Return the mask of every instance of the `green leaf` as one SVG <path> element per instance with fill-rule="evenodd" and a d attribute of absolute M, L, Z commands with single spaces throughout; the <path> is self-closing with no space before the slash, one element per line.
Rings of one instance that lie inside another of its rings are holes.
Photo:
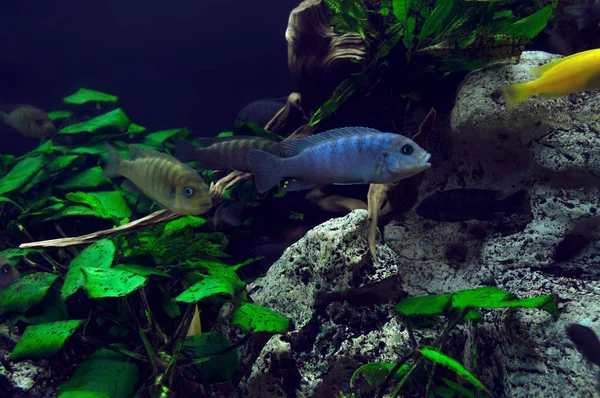
<path fill-rule="evenodd" d="M 24 248 L 11 248 L 0 251 L 0 257 L 8 260 L 11 264 L 16 265 L 21 257 L 25 256 L 31 253 L 42 253 L 43 251 L 38 249 Z"/>
<path fill-rule="evenodd" d="M 64 128 L 59 131 L 60 134 L 77 134 L 85 132 L 94 133 L 104 130 L 122 133 L 126 132 L 131 123 L 130 119 L 126 115 L 119 107 L 117 109 L 84 122 L 74 124 Z"/>
<path fill-rule="evenodd" d="M 119 264 L 112 267 L 112 269 L 126 271 L 137 275 L 146 276 L 157 275 L 155 276 L 172 277 L 167 273 L 163 271 L 154 268 L 140 265 L 132 264 Z"/>
<path fill-rule="evenodd" d="M 190 216 L 185 216 L 178 219 L 171 221 L 166 224 L 162 234 L 162 238 L 171 235 L 176 232 L 188 227 L 195 228 L 203 225 L 206 223 L 206 219 L 200 217 Z"/>
<path fill-rule="evenodd" d="M 410 56 L 412 49 L 413 44 L 414 32 L 416 25 L 416 19 L 413 17 L 409 17 L 406 23 L 405 30 L 403 38 L 403 42 L 407 50 L 407 52 Z"/>
<path fill-rule="evenodd" d="M 87 205 L 103 218 L 110 218 L 121 219 L 130 217 L 132 213 L 121 193 L 116 191 L 108 191 L 104 192 L 93 192 L 87 193 L 83 192 L 67 193 L 66 198 L 73 202 L 86 204 Z"/>
<path fill-rule="evenodd" d="M 463 320 L 472 320 L 481 321 L 484 319 L 483 318 L 482 314 L 478 311 L 474 310 L 470 310 L 463 318 Z"/>
<path fill-rule="evenodd" d="M 238 359 L 236 350 L 232 349 L 221 355 L 209 357 L 202 363 L 195 365 L 196 373 L 199 378 L 198 382 L 203 383 L 215 383 L 227 381 L 233 377 L 238 368 Z M 220 332 L 209 332 L 189 337 L 184 340 L 182 352 L 187 359 L 193 359 L 205 357 L 227 349 L 230 345 L 229 341 Z"/>
<path fill-rule="evenodd" d="M 428 346 L 424 346 L 417 349 L 424 357 L 432 361 L 448 368 L 454 372 L 460 377 L 468 381 L 478 388 L 489 394 L 489 392 L 485 386 L 471 373 L 460 363 L 452 358 Z"/>
<path fill-rule="evenodd" d="M 65 342 L 84 321 L 82 320 L 68 320 L 38 325 L 31 325 L 26 328 L 24 333 L 11 354 L 10 359 L 14 361 L 19 361 L 25 359 L 33 359 L 50 358 L 61 349 Z"/>
<path fill-rule="evenodd" d="M 24 313 L 37 304 L 42 300 L 54 282 L 58 277 L 58 275 L 47 273 L 34 273 L 23 276 L 13 284 L 1 290 L 0 291 L 0 314 L 11 313 Z"/>
<path fill-rule="evenodd" d="M 27 181 L 40 171 L 47 162 L 47 156 L 38 156 L 36 157 L 26 157 L 13 167 L 0 181 L 0 195 L 13 191 L 20 188 L 27 183 Z"/>
<path fill-rule="evenodd" d="M 245 283 L 234 279 L 210 276 L 206 276 L 205 278 L 191 286 L 174 299 L 174 301 L 179 302 L 193 303 L 204 300 L 209 299 L 213 300 L 216 299 L 232 300 L 236 293 L 245 287 Z"/>
<path fill-rule="evenodd" d="M 507 18 L 511 18 L 514 16 L 512 10 L 501 10 L 503 11 L 495 12 L 493 18 L 494 20 Z"/>
<path fill-rule="evenodd" d="M 358 74 L 351 76 L 340 83 L 336 88 L 329 99 L 316 111 L 309 122 L 309 126 L 314 126 L 333 113 L 345 102 L 350 98 L 355 91 L 357 86 L 362 82 L 365 76 L 363 72 Z"/>
<path fill-rule="evenodd" d="M 73 174 L 64 180 L 55 187 L 61 190 L 74 190 L 84 188 L 90 188 L 99 186 L 106 183 L 111 183 L 110 179 L 103 177 L 103 172 L 102 167 L 98 166 Z"/>
<path fill-rule="evenodd" d="M 146 131 L 146 127 L 133 123 L 128 127 L 127 132 L 129 134 L 133 134 L 140 133 Z"/>
<path fill-rule="evenodd" d="M 428 37 L 435 32 L 440 32 L 443 30 L 443 26 L 446 20 L 450 14 L 454 5 L 454 0 L 444 0 L 442 1 L 437 1 L 436 6 L 430 16 L 426 20 L 421 29 L 420 40 L 422 40 Z"/>
<path fill-rule="evenodd" d="M 500 33 L 502 33 L 517 36 L 526 36 L 530 39 L 532 39 L 538 35 L 546 26 L 553 13 L 554 5 L 548 5 L 535 13 L 512 24 L 503 29 Z"/>
<path fill-rule="evenodd" d="M 403 23 L 406 23 L 408 17 L 408 13 L 410 5 L 410 0 L 393 0 L 392 4 L 393 8 L 393 13 L 397 20 Z"/>
<path fill-rule="evenodd" d="M 450 307 L 452 300 L 452 294 L 441 294 L 443 295 L 438 295 L 414 297 L 410 297 L 405 299 L 395 306 L 395 310 L 402 316 L 410 316 L 437 315 L 446 315 Z"/>
<path fill-rule="evenodd" d="M 483 287 L 480 288 L 465 290 L 454 293 L 452 300 L 452 307 L 462 309 L 467 307 L 482 308 L 491 308 L 490 306 L 510 300 L 517 299 L 516 295 L 504 291 L 496 287 Z"/>
<path fill-rule="evenodd" d="M 189 133 L 188 128 L 179 128 L 177 129 L 165 130 L 152 133 L 147 135 L 144 140 L 144 144 L 149 145 L 156 146 L 160 146 L 169 139 L 182 139 L 186 137 Z"/>
<path fill-rule="evenodd" d="M 241 326 L 244 330 L 255 333 L 264 331 L 272 333 L 283 333 L 287 331 L 289 327 L 290 321 L 287 317 L 281 315 L 267 308 L 251 303 L 245 302 L 235 310 L 232 316 L 232 324 Z"/>
<path fill-rule="evenodd" d="M 100 213 L 95 210 L 85 206 L 69 206 L 50 216 L 43 220 L 46 221 L 56 220 L 68 217 L 75 217 L 88 216 L 102 218 L 111 218 L 108 214 L 104 213 Z"/>
<path fill-rule="evenodd" d="M 13 201 L 8 198 L 1 196 L 0 197 L 0 202 L 6 203 L 10 203 L 12 205 L 16 207 L 22 211 L 24 211 L 24 210 L 20 205 Z"/>
<path fill-rule="evenodd" d="M 59 390 L 61 393 L 60 397 L 65 398 L 69 392 L 69 397 L 77 397 L 86 398 L 90 397 L 117 398 L 129 398 L 133 396 L 138 383 L 139 371 L 137 365 L 126 360 L 125 357 L 112 351 L 105 349 L 101 349 L 97 351 L 86 361 L 77 366 L 71 378 L 60 386 Z"/>
<path fill-rule="evenodd" d="M 80 105 L 91 101 L 96 102 L 105 102 L 112 103 L 117 102 L 118 98 L 117 96 L 112 95 L 84 88 L 80 88 L 77 92 L 73 94 L 63 98 L 63 102 L 78 105 Z"/>
<path fill-rule="evenodd" d="M 50 175 L 48 173 L 45 169 L 42 169 L 26 184 L 18 191 L 21 193 L 25 193 L 29 191 L 31 189 L 38 184 L 46 181 L 50 179 Z"/>
<path fill-rule="evenodd" d="M 78 148 L 73 148 L 70 152 L 75 154 L 79 154 L 96 155 L 105 153 L 106 151 L 105 143 L 103 141 L 102 143 L 98 143 L 94 145 L 77 147 Z"/>
<path fill-rule="evenodd" d="M 73 259 L 69 267 L 61 292 L 63 298 L 67 298 L 78 290 L 83 286 L 85 281 L 83 273 L 81 271 L 82 268 L 98 268 L 109 269 L 114 259 L 116 249 L 114 243 L 108 239 L 104 239 L 90 245 L 80 252 L 78 256 Z"/>
<path fill-rule="evenodd" d="M 50 119 L 54 121 L 55 120 L 61 119 L 65 119 L 71 117 L 72 113 L 73 112 L 67 111 L 52 111 L 54 112 L 50 112 L 47 114 Z"/>
<path fill-rule="evenodd" d="M 474 398 L 475 396 L 474 392 L 467 388 L 459 384 L 445 378 L 442 378 L 442 379 L 446 385 L 463 396 L 467 398 Z"/>
<path fill-rule="evenodd" d="M 54 158 L 48 165 L 47 168 L 48 173 L 54 173 L 59 172 L 71 165 L 75 160 L 80 157 L 77 155 L 63 155 Z"/>
<path fill-rule="evenodd" d="M 389 373 L 395 366 L 395 364 L 383 362 L 371 362 L 373 363 L 368 363 L 358 368 L 353 374 L 350 381 L 350 387 L 354 388 L 357 380 L 361 377 L 365 379 L 370 386 L 378 386 L 387 377 Z M 403 377 L 405 373 L 407 373 L 410 368 L 409 364 L 404 364 L 396 373 L 392 379 L 399 379 Z"/>
<path fill-rule="evenodd" d="M 173 301 L 167 291 L 161 286 L 159 286 L 160 299 L 162 308 L 169 317 L 175 318 L 181 315 L 181 312 L 178 304 Z"/>
<path fill-rule="evenodd" d="M 128 271 L 110 268 L 106 269 L 86 267 L 81 269 L 84 275 L 84 288 L 88 293 L 91 298 L 120 297 L 125 296 L 145 285 L 147 281 L 147 278 Z"/>

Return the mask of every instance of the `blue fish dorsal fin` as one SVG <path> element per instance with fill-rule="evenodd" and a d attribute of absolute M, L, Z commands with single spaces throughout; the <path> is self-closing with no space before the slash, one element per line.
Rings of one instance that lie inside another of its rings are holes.
<path fill-rule="evenodd" d="M 294 156 L 306 149 L 325 142 L 345 137 L 350 137 L 354 135 L 370 134 L 377 133 L 382 133 L 381 131 L 367 127 L 344 127 L 333 129 L 307 137 L 281 141 L 281 151 L 288 157 Z"/>

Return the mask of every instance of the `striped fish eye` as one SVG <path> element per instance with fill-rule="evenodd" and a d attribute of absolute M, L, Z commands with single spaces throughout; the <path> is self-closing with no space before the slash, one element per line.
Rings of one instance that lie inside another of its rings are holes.
<path fill-rule="evenodd" d="M 194 190 L 193 188 L 188 186 L 189 187 L 184 187 L 183 192 L 184 196 L 189 197 L 193 196 L 194 192 Z"/>
<path fill-rule="evenodd" d="M 408 155 L 412 154 L 414 149 L 413 149 L 412 145 L 408 144 L 405 144 L 401 149 L 402 154 L 407 155 Z"/>

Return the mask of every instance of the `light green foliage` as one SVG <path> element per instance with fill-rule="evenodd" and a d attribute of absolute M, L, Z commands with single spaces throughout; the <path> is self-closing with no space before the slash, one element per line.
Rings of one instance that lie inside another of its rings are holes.
<path fill-rule="evenodd" d="M 47 156 L 35 156 L 33 157 L 27 157 L 22 160 L 3 177 L 0 180 L 0 195 L 4 195 L 5 193 L 13 191 L 20 188 L 24 185 L 39 171 L 44 167 L 48 160 Z"/>
<path fill-rule="evenodd" d="M 221 277 L 207 276 L 187 289 L 174 299 L 177 302 L 195 303 L 196 302 L 206 300 L 218 301 L 225 300 L 232 300 L 236 293 L 245 287 L 245 283 L 240 281 L 239 279 L 233 279 Z"/>
<path fill-rule="evenodd" d="M 41 253 L 41 250 L 37 249 L 23 248 L 13 248 L 7 249 L 0 251 L 0 257 L 6 259 L 14 265 L 16 265 L 20 258 L 29 254 L 34 253 Z"/>
<path fill-rule="evenodd" d="M 549 5 L 535 13 L 521 20 L 515 22 L 503 29 L 500 33 L 517 36 L 526 36 L 530 39 L 532 39 L 538 35 L 545 27 L 553 12 L 555 5 Z M 505 13 L 504 15 L 509 18 L 513 16 L 511 13 Z M 498 16 L 495 13 L 494 17 Z"/>
<path fill-rule="evenodd" d="M 441 295 L 412 297 L 407 298 L 395 306 L 396 311 L 401 315 L 406 316 L 431 315 L 445 315 L 450 307 L 452 298 L 452 294 L 445 294 Z"/>
<path fill-rule="evenodd" d="M 464 379 L 468 381 L 478 388 L 488 393 L 490 393 L 485 386 L 471 373 L 460 363 L 452 358 L 428 346 L 424 346 L 417 350 L 425 357 L 435 363 L 437 363 L 448 368 Z"/>
<path fill-rule="evenodd" d="M 25 359 L 34 359 L 47 358 L 51 357 L 60 350 L 66 341 L 84 321 L 82 320 L 69 320 L 43 324 L 39 325 L 32 325 L 27 327 L 23 335 L 15 347 L 10 357 L 11 360 L 18 361 Z"/>
<path fill-rule="evenodd" d="M 179 128 L 177 129 L 173 129 L 155 132 L 150 134 L 146 135 L 144 139 L 144 144 L 152 146 L 161 146 L 166 141 L 170 139 L 182 139 L 186 138 L 189 133 L 188 128 Z"/>
<path fill-rule="evenodd" d="M 189 227 L 195 228 L 201 226 L 206 223 L 206 219 L 200 217 L 192 216 L 185 216 L 178 219 L 168 222 L 165 226 L 161 237 L 166 237 L 174 233 Z"/>
<path fill-rule="evenodd" d="M 378 386 L 388 375 L 395 365 L 391 363 L 381 362 L 372 362 L 359 367 L 353 374 L 350 381 L 350 385 L 353 389 L 356 382 L 361 378 L 365 379 L 370 386 Z M 395 373 L 394 379 L 400 379 L 409 371 L 410 367 L 409 365 L 405 364 Z"/>
<path fill-rule="evenodd" d="M 135 134 L 140 133 L 146 131 L 146 127 L 133 123 L 131 123 L 127 130 L 127 134 Z"/>
<path fill-rule="evenodd" d="M 24 313 L 39 303 L 44 297 L 54 282 L 58 277 L 58 275 L 47 273 L 34 273 L 23 276 L 14 283 L 7 287 L 0 290 L 0 315 L 8 313 Z"/>
<path fill-rule="evenodd" d="M 52 120 L 64 119 L 69 118 L 72 114 L 72 112 L 68 111 L 54 111 L 48 113 L 48 117 Z"/>
<path fill-rule="evenodd" d="M 212 356 L 215 354 L 228 348 L 230 345 L 225 336 L 218 332 L 209 332 L 186 338 L 184 341 L 182 352 L 187 359 L 199 359 L 203 357 L 204 361 L 194 366 L 201 383 L 214 383 L 223 382 L 231 379 L 238 368 L 238 359 L 236 350 L 230 350 L 220 355 Z"/>
<path fill-rule="evenodd" d="M 111 183 L 110 179 L 103 177 L 103 169 L 99 166 L 82 171 L 82 172 L 72 174 L 60 183 L 56 185 L 56 188 L 67 191 L 85 188 L 94 188 L 107 183 Z"/>
<path fill-rule="evenodd" d="M 102 102 L 113 103 L 117 102 L 118 98 L 117 96 L 112 95 L 84 88 L 80 88 L 77 92 L 73 94 L 63 98 L 63 102 L 71 104 L 80 105 L 84 104 L 88 102 Z"/>
<path fill-rule="evenodd" d="M 64 128 L 59 131 L 60 134 L 78 134 L 86 132 L 91 133 L 97 133 L 103 131 L 115 131 L 119 133 L 123 133 L 127 131 L 131 123 L 130 119 L 127 116 L 122 109 L 118 108 L 114 110 L 84 122 L 73 124 Z"/>
<path fill-rule="evenodd" d="M 114 269 L 110 268 L 105 269 L 101 268 L 83 267 L 80 269 L 84 276 L 84 288 L 88 293 L 91 298 L 119 297 L 127 295 L 146 284 L 147 278 L 125 270 Z"/>
<path fill-rule="evenodd" d="M 78 256 L 74 258 L 69 267 L 61 292 L 63 297 L 67 298 L 81 288 L 85 283 L 84 275 L 81 270 L 83 268 L 99 268 L 106 269 L 110 268 L 114 258 L 116 249 L 114 243 L 108 239 L 103 239 L 89 246 L 80 252 Z"/>
<path fill-rule="evenodd" d="M 239 325 L 245 330 L 251 332 L 261 332 L 282 333 L 286 332 L 289 327 L 290 321 L 289 319 L 267 308 L 248 302 L 244 302 L 241 306 L 236 309 L 233 315 L 232 324 Z"/>
<path fill-rule="evenodd" d="M 155 268 L 147 267 L 141 265 L 131 264 L 118 264 L 111 268 L 114 270 L 118 270 L 127 271 L 131 273 L 136 275 L 147 276 L 153 275 L 167 277 L 171 276 L 165 272 Z"/>
<path fill-rule="evenodd" d="M 468 307 L 479 308 L 536 308 L 544 310 L 555 316 L 559 315 L 557 304 L 558 298 L 556 295 L 542 296 L 526 299 L 520 299 L 515 295 L 509 293 L 495 287 L 487 287 L 470 290 L 466 290 L 455 293 L 452 298 L 452 305 L 454 308 L 461 309 Z"/>
<path fill-rule="evenodd" d="M 138 366 L 121 355 L 106 349 L 102 349 L 97 351 L 86 361 L 80 364 L 76 369 L 72 377 L 60 386 L 61 397 L 81 397 L 85 398 L 90 397 L 130 398 L 134 394 L 138 381 L 139 373 Z"/>
<path fill-rule="evenodd" d="M 105 191 L 103 192 L 92 192 L 88 193 L 82 192 L 77 192 L 69 193 L 65 195 L 67 199 L 73 202 L 85 204 L 89 206 L 93 211 L 103 218 L 113 218 L 119 220 L 130 217 L 132 213 L 121 193 L 116 191 Z"/>

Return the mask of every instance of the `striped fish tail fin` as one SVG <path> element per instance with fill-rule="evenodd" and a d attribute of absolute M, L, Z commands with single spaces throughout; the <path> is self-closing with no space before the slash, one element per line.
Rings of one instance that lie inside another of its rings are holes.
<path fill-rule="evenodd" d="M 282 159 L 269 153 L 257 149 L 253 149 L 249 151 L 247 159 L 253 171 L 257 189 L 259 193 L 264 193 L 279 183 L 283 178 Z"/>
<path fill-rule="evenodd" d="M 110 178 L 120 175 L 120 167 L 123 159 L 110 144 L 106 143 L 106 148 L 108 155 L 108 160 L 103 172 L 103 177 Z"/>

